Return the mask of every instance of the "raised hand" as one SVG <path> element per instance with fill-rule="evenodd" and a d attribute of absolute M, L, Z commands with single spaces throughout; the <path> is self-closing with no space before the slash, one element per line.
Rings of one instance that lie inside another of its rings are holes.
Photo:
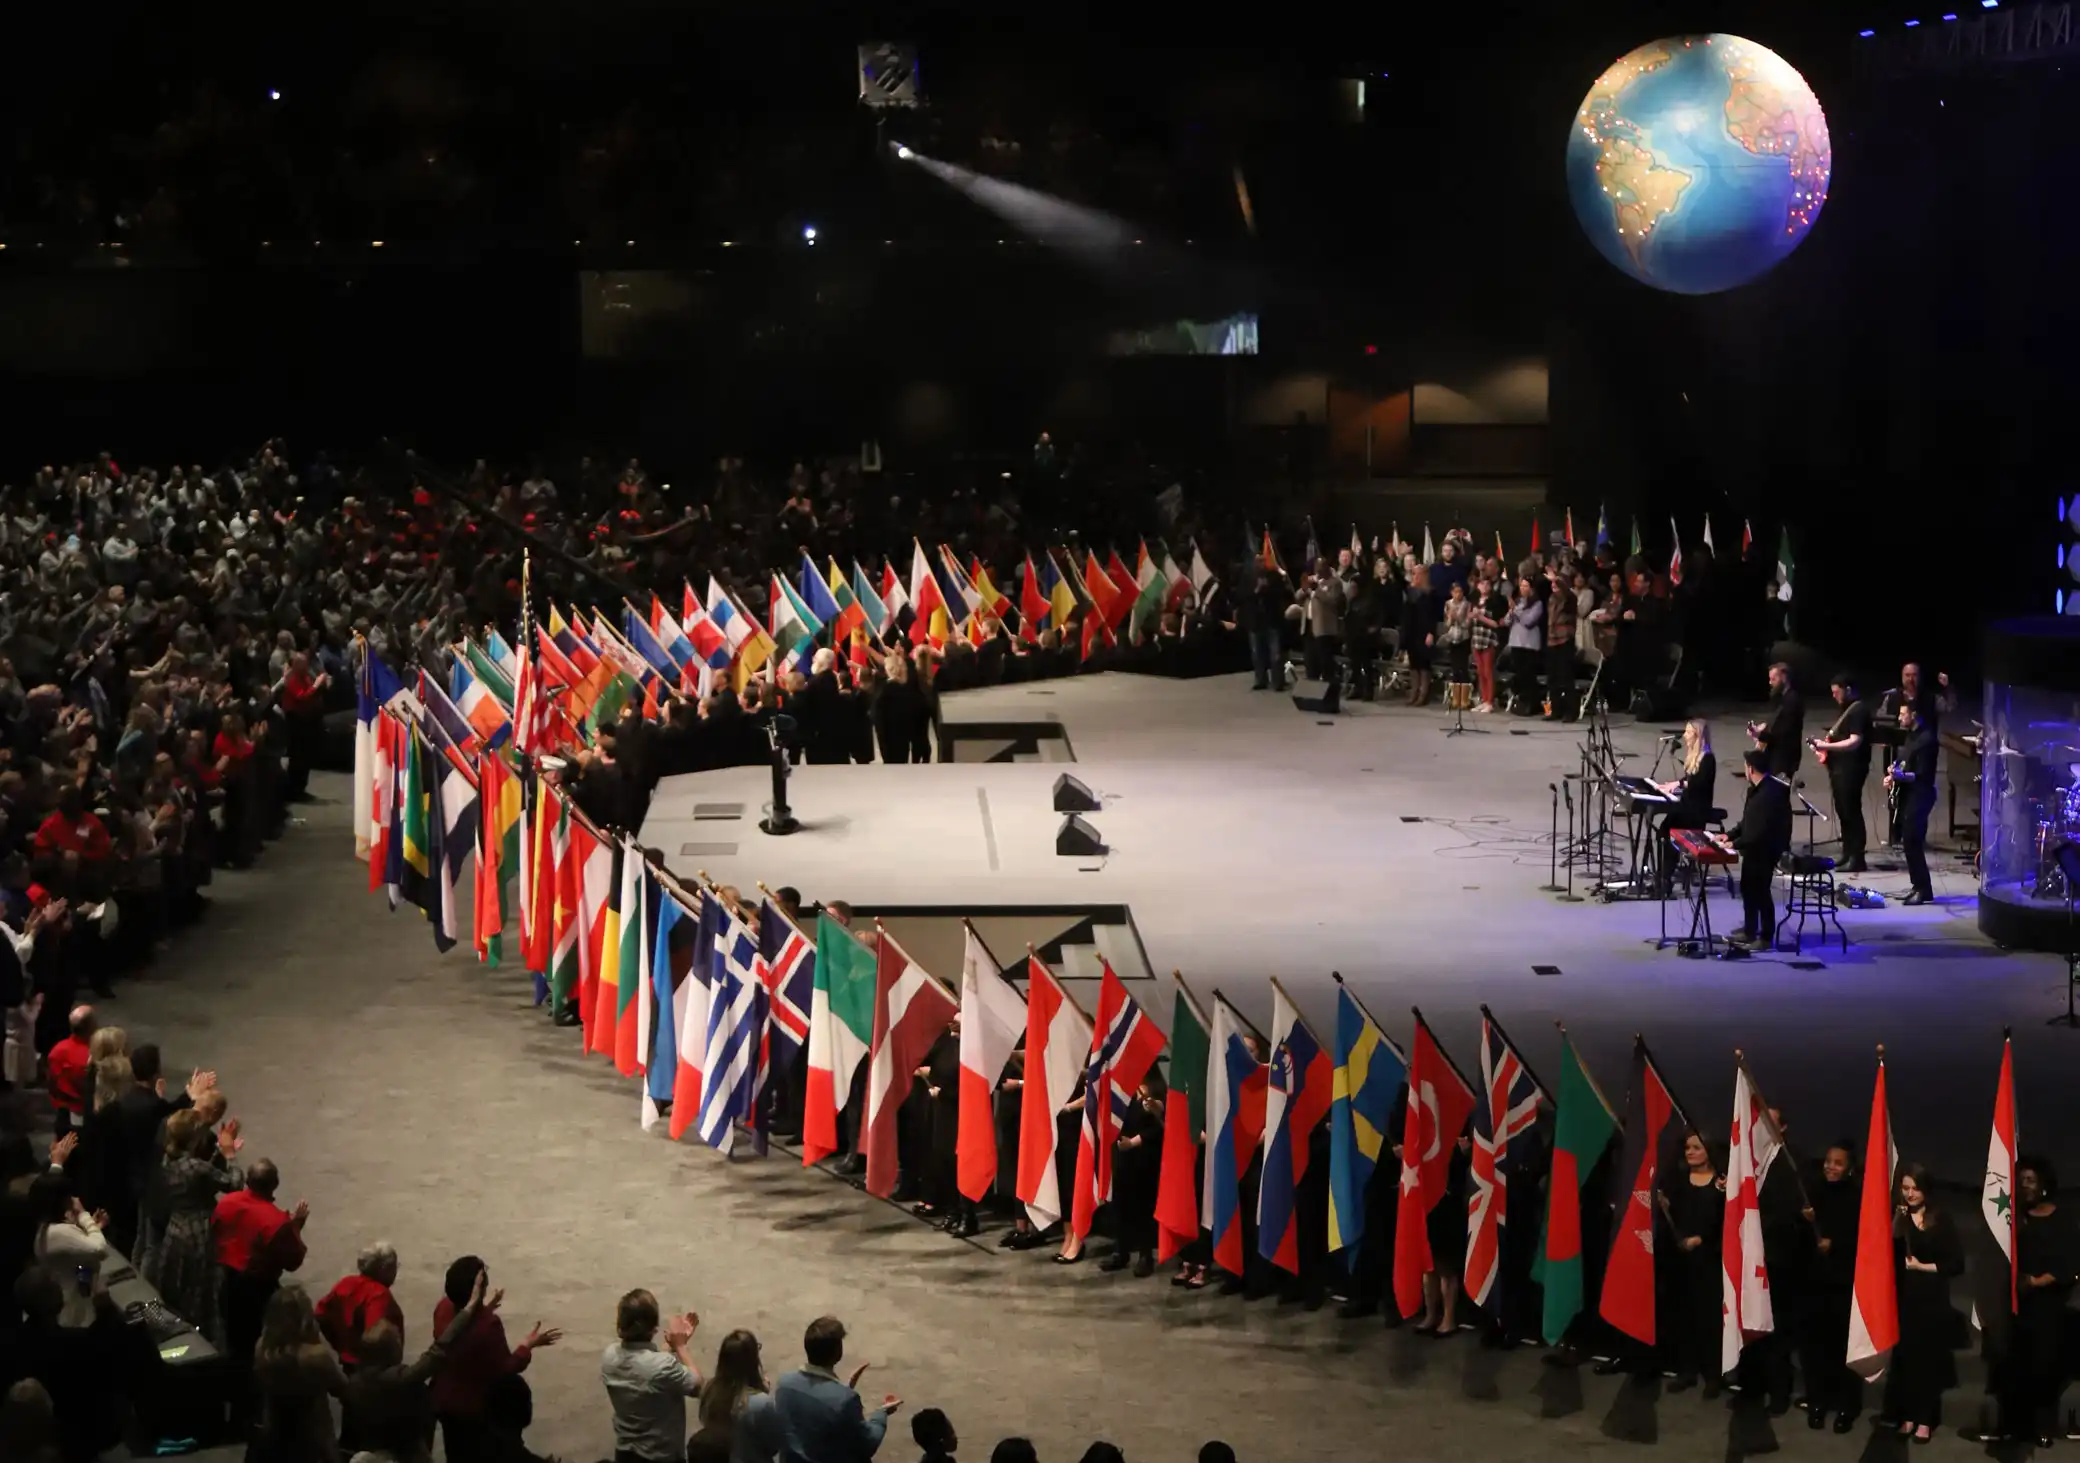
<path fill-rule="evenodd" d="M 860 1380 L 870 1367 L 870 1363 L 863 1362 L 854 1369 L 847 1380 L 847 1385 L 856 1389 Z"/>
<path fill-rule="evenodd" d="M 50 1163 L 54 1166 L 61 1166 L 66 1163 L 78 1146 L 79 1136 L 77 1132 L 69 1132 L 53 1142 L 50 1151 Z"/>
<path fill-rule="evenodd" d="M 561 1337 L 560 1328 L 546 1327 L 537 1322 L 524 1343 L 531 1349 L 544 1349 L 554 1346 Z"/>

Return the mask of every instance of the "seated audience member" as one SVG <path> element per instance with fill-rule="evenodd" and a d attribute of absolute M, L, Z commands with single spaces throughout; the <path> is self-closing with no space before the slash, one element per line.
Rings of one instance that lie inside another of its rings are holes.
<path fill-rule="evenodd" d="M 127 1393 L 144 1368 L 154 1364 L 149 1336 L 129 1326 L 106 1292 L 94 1296 L 92 1323 L 83 1327 L 60 1324 L 71 1286 L 40 1267 L 23 1272 L 13 1291 L 23 1317 L 16 1341 L 18 1361 L 12 1373 L 33 1378 L 44 1387 L 55 1408 L 59 1450 L 67 1463 L 89 1463 L 120 1439 L 127 1416 Z M 0 1458 L 13 1458 L 1 1449 Z"/>
<path fill-rule="evenodd" d="M 686 1398 L 698 1396 L 703 1380 L 686 1348 L 699 1324 L 692 1312 L 670 1318 L 662 1326 L 663 1347 L 659 1347 L 660 1317 L 657 1299 L 649 1290 L 637 1289 L 623 1294 L 616 1312 L 617 1340 L 606 1348 L 601 1359 L 601 1376 L 611 1404 L 615 1439 L 615 1463 L 682 1463 L 686 1454 Z"/>
<path fill-rule="evenodd" d="M 38 1381 L 26 1379 L 11 1385 L 0 1405 L 0 1456 L 23 1463 L 59 1463 L 58 1431 L 51 1397 Z"/>

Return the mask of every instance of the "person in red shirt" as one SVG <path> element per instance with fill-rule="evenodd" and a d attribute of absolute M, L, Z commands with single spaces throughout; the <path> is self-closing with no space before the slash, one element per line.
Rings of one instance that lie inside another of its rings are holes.
<path fill-rule="evenodd" d="M 263 1157 L 247 1167 L 245 1186 L 219 1197 L 212 1217 L 212 1237 L 221 1274 L 221 1300 L 227 1360 L 231 1363 L 234 1417 L 246 1420 L 254 1414 L 254 1399 L 250 1382 L 252 1361 L 268 1303 L 279 1287 L 282 1274 L 300 1269 L 307 1255 L 303 1231 L 310 1209 L 301 1201 L 292 1214 L 275 1204 L 280 1177 L 275 1163 Z"/>
<path fill-rule="evenodd" d="M 360 1339 L 377 1323 L 386 1321 L 397 1330 L 400 1350 L 404 1345 L 404 1318 L 393 1291 L 398 1269 L 398 1254 L 389 1243 L 379 1242 L 363 1249 L 357 1258 L 357 1273 L 342 1278 L 318 1303 L 315 1311 L 326 1338 L 339 1354 L 343 1367 L 350 1375 L 361 1363 Z"/>
<path fill-rule="evenodd" d="M 86 1079 L 92 1064 L 89 1044 L 96 1028 L 95 1012 L 91 1005 L 81 1005 L 70 1011 L 68 1035 L 53 1045 L 46 1058 L 47 1087 L 55 1110 L 56 1136 L 62 1138 L 74 1125 L 83 1123 Z"/>
<path fill-rule="evenodd" d="M 111 853 L 111 841 L 106 827 L 98 817 L 86 808 L 83 791 L 76 786 L 68 786 L 61 792 L 56 809 L 39 826 L 34 841 L 34 852 L 41 857 L 70 853 L 85 862 L 96 863 L 106 860 Z"/>
<path fill-rule="evenodd" d="M 494 1403 L 501 1384 L 525 1371 L 534 1351 L 552 1346 L 560 1339 L 561 1330 L 536 1324 L 518 1348 L 509 1346 L 499 1315 L 487 1308 L 454 1347 L 447 1365 L 434 1375 L 431 1393 L 449 1463 L 481 1463 L 510 1454 L 516 1438 L 499 1438 L 501 1421 Z M 458 1259 L 449 1266 L 444 1283 L 444 1296 L 434 1313 L 433 1330 L 442 1335 L 458 1310 L 467 1305 L 486 1263 L 472 1254 Z"/>
<path fill-rule="evenodd" d="M 306 801 L 309 772 L 323 738 L 324 694 L 331 681 L 328 673 L 312 674 L 308 652 L 295 652 L 282 682 L 279 700 L 284 715 L 287 744 L 287 772 L 283 796 L 292 801 Z"/>

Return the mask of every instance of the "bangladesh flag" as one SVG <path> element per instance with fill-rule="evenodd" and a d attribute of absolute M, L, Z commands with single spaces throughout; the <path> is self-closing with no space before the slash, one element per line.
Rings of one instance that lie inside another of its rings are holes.
<path fill-rule="evenodd" d="M 1584 1266 L 1581 1229 L 1581 1189 L 1619 1132 L 1616 1116 L 1571 1042 L 1563 1033 L 1562 1066 L 1558 1083 L 1555 1133 L 1544 1240 L 1539 1253 L 1544 1298 L 1543 1333 L 1548 1344 L 1558 1344 L 1584 1305 Z"/>
<path fill-rule="evenodd" d="M 1197 1239 L 1200 1231 L 1200 1206 L 1195 1182 L 1199 1166 L 1199 1135 L 1204 1129 L 1209 1047 L 1209 1023 L 1178 974 L 1169 1038 L 1168 1085 L 1156 1208 L 1159 1258 L 1164 1262 Z"/>
<path fill-rule="evenodd" d="M 849 1098 L 853 1075 L 870 1047 L 877 987 L 875 954 L 826 913 L 818 919 L 817 953 L 808 1038 L 808 1066 L 802 1153 L 804 1164 L 813 1164 L 838 1151 L 837 1118 Z"/>

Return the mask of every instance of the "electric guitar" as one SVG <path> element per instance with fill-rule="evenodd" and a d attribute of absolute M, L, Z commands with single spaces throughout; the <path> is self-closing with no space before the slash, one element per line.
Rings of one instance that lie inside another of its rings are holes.
<path fill-rule="evenodd" d="M 1820 743 L 1834 740 L 1836 735 L 1855 703 L 1845 708 L 1824 736 L 1809 740 L 1808 744 L 1812 749 L 1818 764 L 1825 766 L 1828 760 L 1829 753 L 1821 747 Z"/>

